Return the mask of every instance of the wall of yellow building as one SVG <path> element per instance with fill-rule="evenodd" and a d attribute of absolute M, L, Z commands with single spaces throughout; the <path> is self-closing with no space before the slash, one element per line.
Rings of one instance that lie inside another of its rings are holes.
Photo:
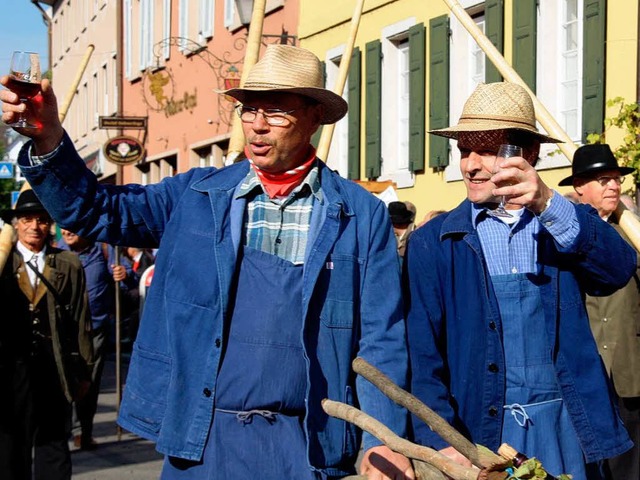
<path fill-rule="evenodd" d="M 606 53 L 607 57 L 606 100 L 621 95 L 630 101 L 635 101 L 637 80 L 638 5 L 636 0 L 619 0 L 615 2 L 608 2 L 607 23 L 608 36 Z M 300 24 L 299 31 L 300 45 L 313 51 L 322 59 L 327 51 L 345 44 L 348 37 L 355 1 L 333 0 L 318 1 L 302 0 L 300 8 Z M 364 54 L 366 42 L 382 38 L 382 30 L 387 26 L 412 17 L 428 26 L 430 19 L 447 13 L 448 9 L 443 1 L 403 0 L 366 0 L 356 42 Z M 443 172 L 435 172 L 427 167 L 424 172 L 416 175 L 414 188 L 397 189 L 398 199 L 412 201 L 417 207 L 419 219 L 432 210 L 449 210 L 461 202 L 466 196 L 463 181 L 446 182 Z M 570 174 L 570 167 L 541 171 L 542 180 L 563 194 L 570 192 L 571 187 L 557 187 L 558 182 Z M 505 58 L 509 61 L 512 55 L 511 38 L 512 34 L 511 23 L 513 0 L 505 0 Z M 610 132 L 607 139 L 614 146 L 621 138 L 620 132 Z M 361 135 L 361 152 L 365 149 L 364 129 Z M 364 88 L 365 59 L 362 55 L 363 83 Z M 362 107 L 362 118 L 366 115 L 364 97 Z M 361 163 L 361 171 L 364 171 L 364 154 Z M 608 109 L 606 115 L 614 114 L 613 109 Z M 428 107 L 425 112 L 428 129 Z M 427 67 L 427 86 L 429 82 L 429 73 Z M 428 140 L 426 144 L 428 164 Z M 457 21 L 452 15 L 452 22 Z M 458 119 L 451 119 L 452 124 Z M 427 87 L 427 101 L 429 92 Z"/>

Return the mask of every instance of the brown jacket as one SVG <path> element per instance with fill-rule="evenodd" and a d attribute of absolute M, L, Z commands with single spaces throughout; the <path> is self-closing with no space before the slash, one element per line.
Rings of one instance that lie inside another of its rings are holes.
<path fill-rule="evenodd" d="M 81 381 L 89 380 L 93 359 L 93 353 L 91 335 L 91 320 L 83 268 L 78 258 L 72 253 L 53 248 L 47 248 L 43 275 L 57 292 L 57 296 L 50 292 L 45 283 L 40 281 L 35 291 L 31 285 L 23 258 L 14 247 L 0 277 L 0 302 L 3 312 L 0 322 L 0 369 L 5 368 L 11 369 L 11 363 L 19 360 L 30 354 L 33 337 L 32 333 L 36 328 L 37 322 L 43 322 L 46 333 L 46 341 L 50 341 L 62 388 L 68 400 L 72 400 Z M 61 299 L 61 306 L 56 298 Z"/>
<path fill-rule="evenodd" d="M 621 397 L 640 397 L 640 279 L 637 268 L 636 275 L 625 287 L 607 297 L 587 297 L 587 307 L 591 328 L 598 346 L 599 353 L 602 357 L 608 372 L 613 381 L 616 392 Z M 629 244 L 629 238 L 624 234 L 619 226 L 614 212 L 608 220 Z M 637 264 L 640 268 L 640 256 Z"/>

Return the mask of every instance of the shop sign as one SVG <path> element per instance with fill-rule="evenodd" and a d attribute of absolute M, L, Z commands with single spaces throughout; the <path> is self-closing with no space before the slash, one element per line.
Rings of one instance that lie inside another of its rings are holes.
<path fill-rule="evenodd" d="M 106 159 L 111 162 L 118 165 L 127 165 L 135 163 L 143 158 L 145 150 L 141 142 L 133 137 L 124 135 L 112 138 L 105 143 L 103 149 Z"/>

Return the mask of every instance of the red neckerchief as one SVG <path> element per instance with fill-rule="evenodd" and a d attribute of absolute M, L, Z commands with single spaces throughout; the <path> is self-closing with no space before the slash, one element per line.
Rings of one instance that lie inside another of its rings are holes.
<path fill-rule="evenodd" d="M 251 159 L 249 148 L 245 147 L 245 154 L 251 163 L 269 198 L 283 197 L 288 195 L 293 189 L 301 183 L 308 173 L 313 165 L 316 157 L 316 151 L 314 147 L 310 145 L 308 158 L 304 163 L 293 169 L 284 172 L 276 173 L 271 173 L 260 169 Z"/>

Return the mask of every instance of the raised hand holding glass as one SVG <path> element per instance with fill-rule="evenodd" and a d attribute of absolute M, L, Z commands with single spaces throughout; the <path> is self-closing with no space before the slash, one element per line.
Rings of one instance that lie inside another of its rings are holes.
<path fill-rule="evenodd" d="M 39 56 L 37 53 L 29 52 L 15 51 L 12 56 L 9 78 L 7 87 L 18 95 L 22 103 L 26 103 L 29 99 L 38 94 L 41 87 L 41 70 Z M 7 125 L 16 128 L 37 128 L 37 126 L 29 123 L 21 112 L 14 123 Z"/>
<path fill-rule="evenodd" d="M 518 146 L 509 144 L 504 144 L 499 147 L 492 171 L 495 176 L 501 169 L 500 165 L 505 159 L 513 157 L 522 157 L 523 153 L 522 148 Z M 489 210 L 489 214 L 496 217 L 512 217 L 512 215 L 505 209 L 506 199 L 503 195 L 497 208 L 493 210 Z"/>

